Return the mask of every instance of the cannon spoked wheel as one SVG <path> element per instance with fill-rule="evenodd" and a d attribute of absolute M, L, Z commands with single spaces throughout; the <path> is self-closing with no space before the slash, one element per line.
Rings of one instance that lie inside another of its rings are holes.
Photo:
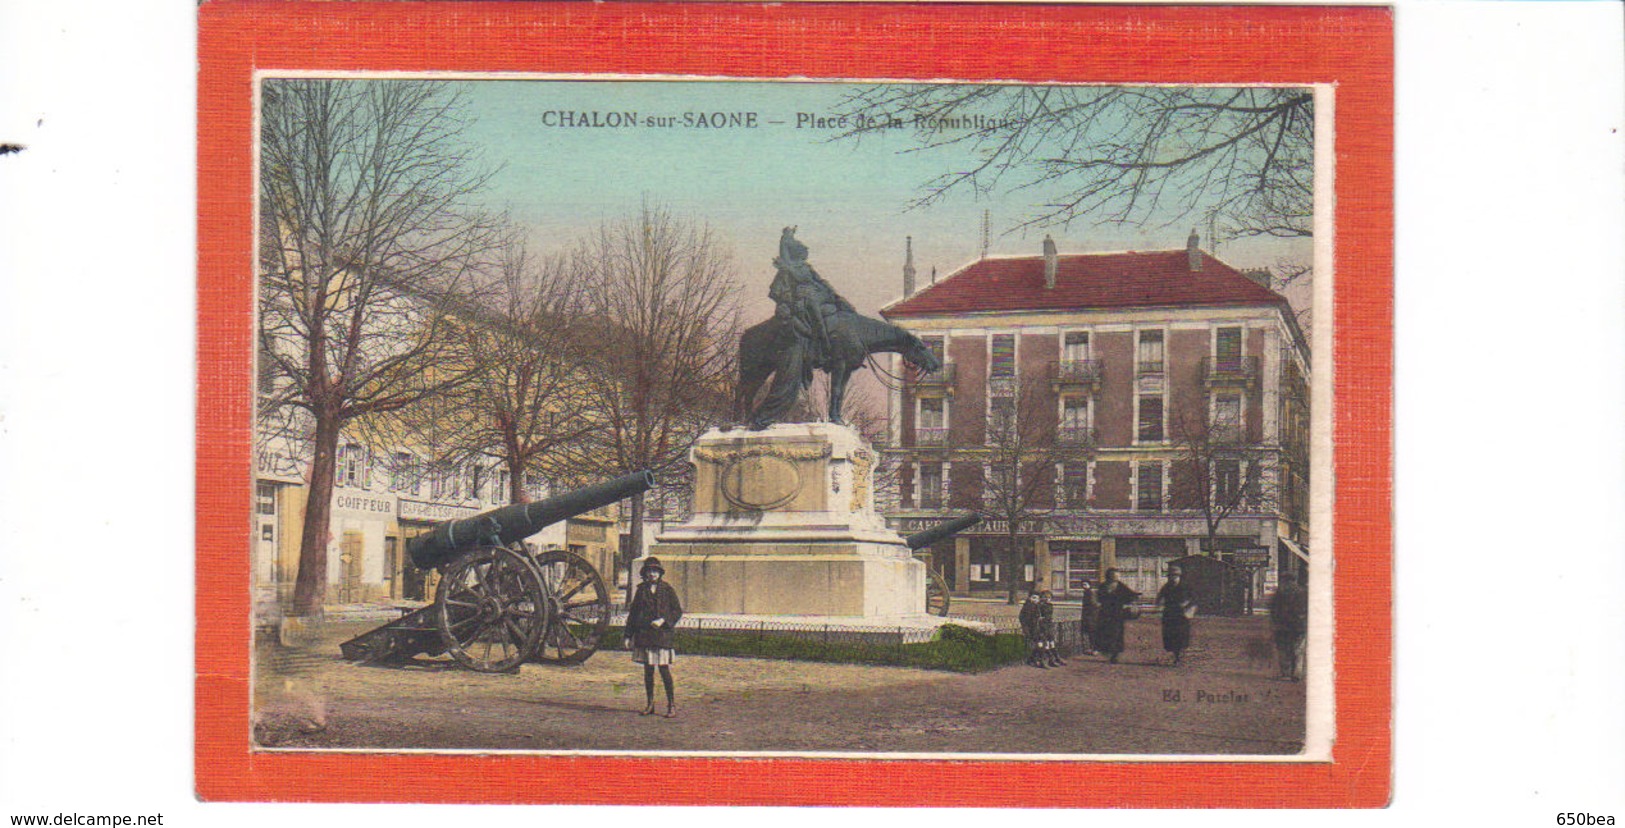
<path fill-rule="evenodd" d="M 539 572 L 523 555 L 501 547 L 482 547 L 462 556 L 445 568 L 437 593 L 439 631 L 449 653 L 461 665 L 480 672 L 506 672 L 514 670 L 535 651 L 550 622 L 550 607 Z"/>
<path fill-rule="evenodd" d="M 595 653 L 611 618 L 610 596 L 601 575 L 584 558 L 566 551 L 549 551 L 538 555 L 533 559 L 540 574 L 550 603 L 552 620 L 536 654 L 536 661 L 579 665 Z"/>
<path fill-rule="evenodd" d="M 945 617 L 949 614 L 950 598 L 948 586 L 940 574 L 934 570 L 929 570 L 926 591 L 926 609 L 929 614 Z"/>

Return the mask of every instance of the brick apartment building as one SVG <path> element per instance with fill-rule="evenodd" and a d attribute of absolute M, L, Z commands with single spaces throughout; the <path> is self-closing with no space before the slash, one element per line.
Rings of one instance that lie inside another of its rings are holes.
<path fill-rule="evenodd" d="M 1034 409 L 1045 437 L 1073 449 L 1064 462 L 1036 465 L 1043 478 L 1030 520 L 1019 522 L 1023 588 L 1038 583 L 1063 596 L 1115 566 L 1129 586 L 1153 594 L 1169 561 L 1197 554 L 1222 561 L 1259 595 L 1272 588 L 1283 567 L 1302 572 L 1308 558 L 1308 347 L 1288 301 L 1268 288 L 1267 273 L 1242 273 L 1203 251 L 1194 232 L 1183 250 L 1062 255 L 1047 238 L 1041 256 L 984 257 L 915 293 L 912 249 L 904 269 L 904 297 L 880 311 L 886 318 L 922 337 L 945 358 L 943 370 L 922 376 L 905 366 L 902 385 L 890 394 L 888 450 L 899 465 L 899 508 L 887 517 L 901 531 L 913 531 L 951 514 L 983 507 L 984 481 L 993 472 L 989 416 L 1010 409 L 1017 391 L 1042 400 Z M 994 520 L 929 550 L 927 560 L 957 594 L 996 590 L 1003 582 L 1008 522 Z"/>

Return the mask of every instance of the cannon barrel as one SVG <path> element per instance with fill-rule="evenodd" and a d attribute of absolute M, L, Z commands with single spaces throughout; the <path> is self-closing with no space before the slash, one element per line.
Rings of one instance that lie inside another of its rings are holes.
<path fill-rule="evenodd" d="M 944 522 L 925 530 L 911 535 L 906 538 L 905 542 L 909 549 L 914 550 L 929 546 L 939 541 L 952 536 L 981 522 L 981 516 L 976 513 L 970 513 Z"/>
<path fill-rule="evenodd" d="M 407 550 L 416 566 L 425 569 L 440 567 L 452 561 L 462 553 L 493 538 L 500 544 L 509 544 L 531 535 L 550 525 L 644 492 L 655 484 L 654 474 L 646 470 L 535 502 L 510 505 L 467 518 L 440 523 L 429 532 L 408 541 Z"/>

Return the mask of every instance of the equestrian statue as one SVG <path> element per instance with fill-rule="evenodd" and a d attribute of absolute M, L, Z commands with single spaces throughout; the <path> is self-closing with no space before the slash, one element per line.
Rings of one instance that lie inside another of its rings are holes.
<path fill-rule="evenodd" d="M 774 316 L 746 330 L 740 337 L 738 386 L 735 401 L 736 415 L 754 431 L 785 420 L 802 392 L 810 386 L 815 368 L 829 374 L 828 422 L 842 424 L 842 405 L 850 377 L 874 353 L 897 353 L 923 373 L 941 368 L 941 360 L 921 339 L 894 325 L 858 314 L 808 263 L 808 247 L 795 238 L 796 227 L 785 227 L 781 235 L 778 255 L 773 261 L 777 271 L 768 293 L 775 303 Z M 758 391 L 771 375 L 772 381 L 762 402 L 753 407 Z"/>

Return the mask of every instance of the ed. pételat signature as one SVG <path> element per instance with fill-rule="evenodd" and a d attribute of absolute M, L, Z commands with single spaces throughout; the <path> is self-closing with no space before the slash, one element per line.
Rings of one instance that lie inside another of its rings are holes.
<path fill-rule="evenodd" d="M 1259 694 L 1250 693 L 1231 690 L 1218 692 L 1199 689 L 1190 694 L 1181 689 L 1170 689 L 1166 688 L 1161 691 L 1161 701 L 1165 703 L 1182 703 L 1191 702 L 1201 704 L 1241 704 L 1274 700 L 1277 694 L 1275 690 L 1267 690 Z"/>

